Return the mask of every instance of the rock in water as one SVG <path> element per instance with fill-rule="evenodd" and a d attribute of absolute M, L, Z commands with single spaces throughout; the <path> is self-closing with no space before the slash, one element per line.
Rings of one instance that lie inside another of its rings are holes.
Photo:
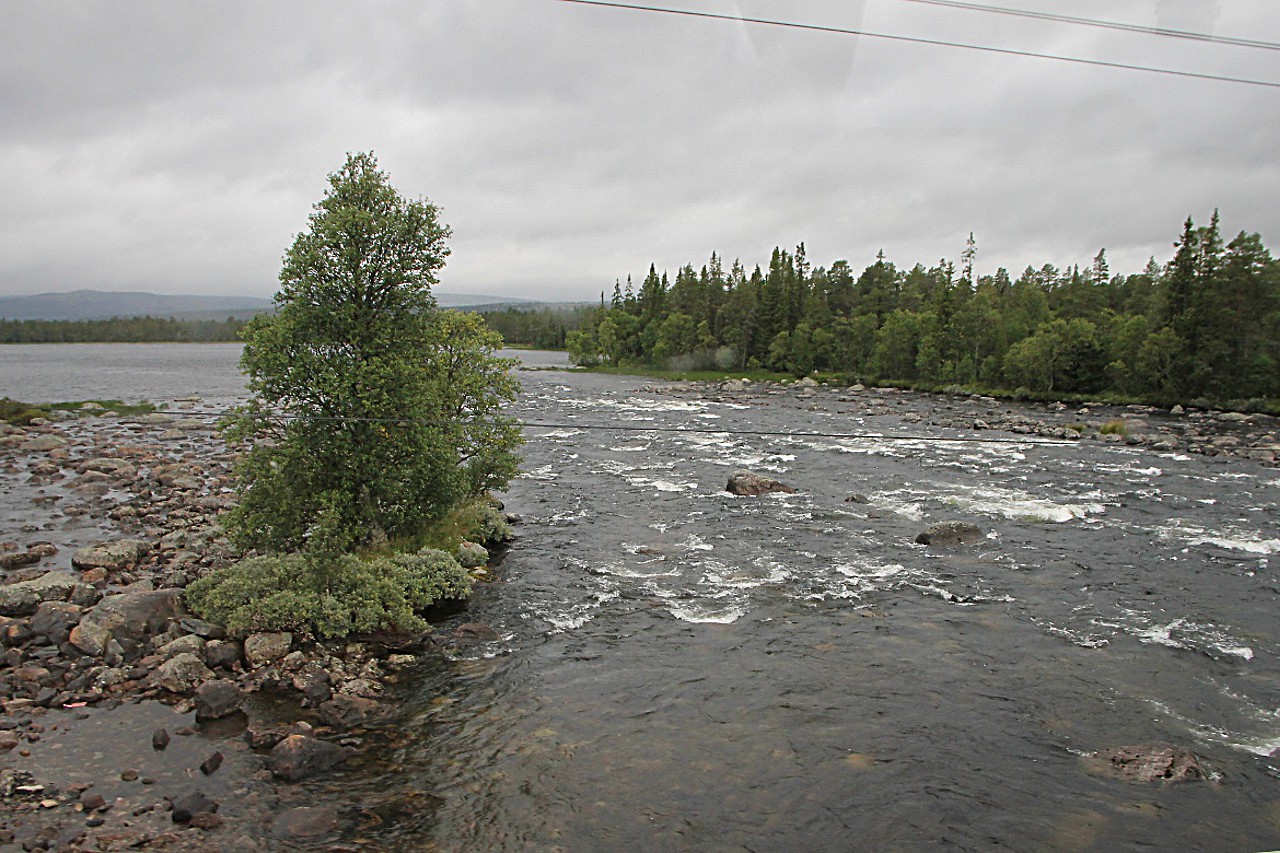
<path fill-rule="evenodd" d="M 278 777 L 292 782 L 307 778 L 334 767 L 346 760 L 346 751 L 338 745 L 302 735 L 295 734 L 282 739 L 272 750 L 268 760 L 268 769 Z"/>
<path fill-rule="evenodd" d="M 955 547 L 974 544 L 984 539 L 984 534 L 980 527 L 966 522 L 954 521 L 948 521 L 932 525 L 915 538 L 916 543 L 933 547 Z"/>
<path fill-rule="evenodd" d="M 236 712 L 240 707 L 243 700 L 243 693 L 235 682 L 227 680 L 214 680 L 205 682 L 197 688 L 194 699 L 196 717 L 197 721 L 220 719 Z"/>
<path fill-rule="evenodd" d="M 1128 781 L 1145 783 L 1160 782 L 1167 783 L 1212 778 L 1194 754 L 1181 747 L 1157 744 L 1125 746 L 1096 752 L 1086 757 L 1086 761 L 1095 772 Z"/>
<path fill-rule="evenodd" d="M 220 804 L 199 791 L 193 791 L 180 796 L 172 801 L 173 806 L 172 819 L 174 823 L 190 823 L 197 814 L 212 814 L 218 810 Z"/>
<path fill-rule="evenodd" d="M 745 470 L 734 471 L 730 477 L 726 486 L 726 490 L 734 495 L 754 496 L 775 492 L 792 494 L 798 492 L 795 488 L 774 479 Z"/>

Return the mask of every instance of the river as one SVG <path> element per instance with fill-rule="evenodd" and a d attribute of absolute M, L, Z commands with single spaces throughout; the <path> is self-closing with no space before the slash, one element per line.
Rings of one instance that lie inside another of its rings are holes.
<path fill-rule="evenodd" d="M 1099 850 L 1138 849 L 1261 850 L 1280 847 L 1280 742 L 1279 473 L 1247 460 L 1186 455 L 1094 442 L 1050 444 L 1015 435 L 995 444 L 938 441 L 963 435 L 910 422 L 907 412 L 929 406 L 929 398 L 873 392 L 721 395 L 647 380 L 540 369 L 523 372 L 517 416 L 548 426 L 527 428 L 523 472 L 503 498 L 524 521 L 492 584 L 480 585 L 467 608 L 438 626 L 442 637 L 462 622 L 491 625 L 499 638 L 419 665 L 391 725 L 368 737 L 359 763 L 291 790 L 293 803 L 341 803 L 350 845 L 377 850 Z M 1215 780 L 1145 786 L 1092 775 L 1081 755 L 1126 744 L 1181 744 L 1199 755 Z M 154 398 L 169 380 L 113 385 L 91 361 L 73 367 L 96 390 L 81 396 L 44 368 L 40 394 L 13 384 L 11 348 L 4 348 L 0 393 L 19 398 Z M 944 552 L 913 543 L 928 523 L 950 519 L 976 522 L 987 535 L 976 547 Z M 234 388 L 234 351 L 212 369 L 205 346 L 178 381 L 185 393 Z M 723 491 L 729 472 L 742 466 L 773 475 L 798 488 L 798 494 L 739 498 Z"/>

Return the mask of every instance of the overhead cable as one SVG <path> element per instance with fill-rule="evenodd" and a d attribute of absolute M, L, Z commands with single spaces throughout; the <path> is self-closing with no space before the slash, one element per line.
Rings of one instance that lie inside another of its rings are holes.
<path fill-rule="evenodd" d="M 903 0 L 909 2 L 972 11 L 998 14 L 1123 31 L 1144 34 L 1206 42 L 1216 44 L 1254 48 L 1276 51 L 1280 49 L 1280 43 L 1153 26 L 1088 18 L 1041 11 L 1020 9 L 954 0 Z"/>
<path fill-rule="evenodd" d="M 849 35 L 923 45 L 954 48 L 1005 55 L 1051 60 L 1081 65 L 1151 73 L 1177 77 L 1280 89 L 1280 83 L 1254 79 L 1071 56 L 913 36 L 875 32 L 867 30 L 783 20 L 743 16 L 605 0 L 556 0 L 556 2 L 595 7 L 657 13 L 686 17 L 755 24 L 842 35 Z"/>

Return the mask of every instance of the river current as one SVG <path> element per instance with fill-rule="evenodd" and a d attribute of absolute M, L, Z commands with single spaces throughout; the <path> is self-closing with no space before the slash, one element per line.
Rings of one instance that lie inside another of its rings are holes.
<path fill-rule="evenodd" d="M 498 638 L 419 665 L 389 727 L 369 736 L 359 763 L 295 789 L 295 801 L 340 803 L 353 824 L 345 840 L 363 850 L 1100 850 L 1133 849 L 1266 850 L 1280 843 L 1280 693 L 1279 473 L 1244 459 L 1184 455 L 1096 442 L 1045 443 L 1020 435 L 995 444 L 936 440 L 965 437 L 887 414 L 879 391 L 724 395 L 644 380 L 541 369 L 521 373 L 525 391 L 513 413 L 542 427 L 527 427 L 523 473 L 502 497 L 523 522 L 492 583 L 479 585 L 469 605 L 436 628 L 442 638 L 462 623 L 484 623 Z M 1083 754 L 1152 742 L 1183 745 L 1200 756 L 1215 780 L 1145 786 L 1090 774 Z M 929 523 L 953 519 L 975 522 L 986 534 L 977 546 L 947 552 L 914 544 Z M 737 467 L 777 476 L 799 493 L 738 498 L 723 489 Z M 898 394 L 894 403 L 926 409 L 929 399 Z M 149 396 L 100 386 L 96 398 Z M 187 394 L 211 380 L 191 374 Z"/>

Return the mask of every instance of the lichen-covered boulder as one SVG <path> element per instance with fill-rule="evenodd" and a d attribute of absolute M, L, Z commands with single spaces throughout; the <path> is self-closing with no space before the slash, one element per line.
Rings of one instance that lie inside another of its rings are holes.
<path fill-rule="evenodd" d="M 726 491 L 736 495 L 749 496 L 756 496 L 769 493 L 783 493 L 792 494 L 798 492 L 795 488 L 772 478 L 745 470 L 734 471 L 730 477 L 726 486 Z"/>
<path fill-rule="evenodd" d="M 915 543 L 933 547 L 940 547 L 944 548 L 971 545 L 981 541 L 985 536 L 981 528 L 973 524 L 960 521 L 947 521 L 935 524 L 920 533 L 915 539 Z"/>
<path fill-rule="evenodd" d="M 137 564 L 147 549 L 145 543 L 130 539 L 123 539 L 112 542 L 104 542 L 78 549 L 72 556 L 72 567 L 83 570 L 101 568 L 111 572 L 131 568 Z"/>

